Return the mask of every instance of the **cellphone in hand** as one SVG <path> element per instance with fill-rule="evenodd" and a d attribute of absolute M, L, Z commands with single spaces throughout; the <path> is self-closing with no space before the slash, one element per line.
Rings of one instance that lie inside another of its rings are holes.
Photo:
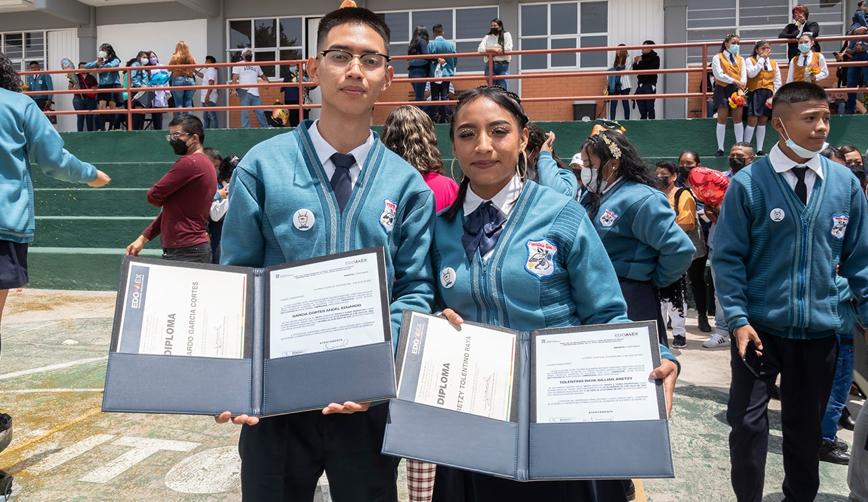
<path fill-rule="evenodd" d="M 746 347 L 745 354 L 742 360 L 749 370 L 757 377 L 759 377 L 763 369 L 762 357 L 757 355 L 757 348 L 754 342 L 750 341 Z"/>

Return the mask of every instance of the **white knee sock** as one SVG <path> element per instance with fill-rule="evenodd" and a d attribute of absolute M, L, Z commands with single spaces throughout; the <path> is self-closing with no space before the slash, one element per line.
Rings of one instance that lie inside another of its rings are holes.
<path fill-rule="evenodd" d="M 766 129 L 766 125 L 760 125 L 756 127 L 757 151 L 762 151 L 763 149 L 764 142 Z"/>
<path fill-rule="evenodd" d="M 742 123 L 736 123 L 738 124 L 734 124 L 734 128 L 735 138 L 736 142 L 740 142 L 744 141 L 744 124 Z"/>
<path fill-rule="evenodd" d="M 744 141 L 750 143 L 754 133 L 755 127 L 750 126 L 746 126 L 744 130 Z"/>
<path fill-rule="evenodd" d="M 716 133 L 718 145 L 718 150 L 723 150 L 726 127 L 726 124 L 722 124 L 718 123 L 717 126 Z"/>

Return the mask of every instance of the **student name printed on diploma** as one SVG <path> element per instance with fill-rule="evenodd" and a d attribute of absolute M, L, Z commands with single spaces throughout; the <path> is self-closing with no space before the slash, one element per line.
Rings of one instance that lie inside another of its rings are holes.
<path fill-rule="evenodd" d="M 192 355 L 195 341 L 198 300 L 198 291 L 199 287 L 198 282 L 193 282 L 191 286 L 190 307 L 187 323 L 186 355 Z M 164 355 L 174 355 L 177 315 L 176 313 L 171 313 L 167 315 L 166 329 L 165 330 Z"/>

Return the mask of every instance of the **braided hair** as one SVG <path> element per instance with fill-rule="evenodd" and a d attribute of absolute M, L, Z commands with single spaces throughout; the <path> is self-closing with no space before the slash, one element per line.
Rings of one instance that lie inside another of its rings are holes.
<path fill-rule="evenodd" d="M 618 176 L 657 189 L 657 181 L 651 174 L 651 170 L 632 143 L 623 134 L 608 130 L 602 130 L 587 139 L 581 149 L 599 158 L 602 166 L 612 160 L 617 158 L 620 162 L 617 172 Z M 592 220 L 596 216 L 600 206 L 602 195 L 601 191 L 602 178 L 598 177 L 596 181 L 597 185 L 596 190 L 589 190 L 589 200 L 586 207 L 589 216 Z"/>
<path fill-rule="evenodd" d="M 19 74 L 15 69 L 11 61 L 6 57 L 4 53 L 0 52 L 0 88 L 2 88 L 14 92 L 21 92 L 21 82 Z"/>

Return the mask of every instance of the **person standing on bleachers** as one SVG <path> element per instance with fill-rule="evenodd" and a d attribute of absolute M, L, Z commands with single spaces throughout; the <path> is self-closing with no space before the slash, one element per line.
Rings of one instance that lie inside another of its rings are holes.
<path fill-rule="evenodd" d="M 784 39 L 792 39 L 793 42 L 788 43 L 787 56 L 788 60 L 792 59 L 800 52 L 798 48 L 798 40 L 802 34 L 809 33 L 815 40 L 819 35 L 820 30 L 818 22 L 808 21 L 809 11 L 805 5 L 801 4 L 796 4 L 792 10 L 792 14 L 794 22 L 787 25 L 781 32 L 778 37 Z M 816 52 L 820 53 L 820 45 L 815 43 L 812 49 Z"/>
<path fill-rule="evenodd" d="M 660 68 L 660 57 L 652 48 L 642 49 L 642 54 L 635 57 L 632 67 L 633 70 L 655 70 Z M 658 79 L 658 74 L 642 74 L 637 76 L 637 81 L 638 85 L 634 95 L 646 94 L 656 94 L 656 87 Z M 637 98 L 636 103 L 639 109 L 641 119 L 655 119 L 655 99 L 641 99 Z M 655 45 L 655 42 L 651 40 L 645 40 L 642 45 Z"/>
<path fill-rule="evenodd" d="M 28 85 L 30 91 L 53 91 L 53 86 L 52 79 L 50 74 L 36 74 L 28 76 Z M 49 94 L 43 95 L 33 95 L 29 96 L 38 104 L 40 110 L 47 111 L 53 103 L 53 95 Z M 38 61 L 31 61 L 29 64 L 30 71 L 40 71 L 41 67 Z"/>

